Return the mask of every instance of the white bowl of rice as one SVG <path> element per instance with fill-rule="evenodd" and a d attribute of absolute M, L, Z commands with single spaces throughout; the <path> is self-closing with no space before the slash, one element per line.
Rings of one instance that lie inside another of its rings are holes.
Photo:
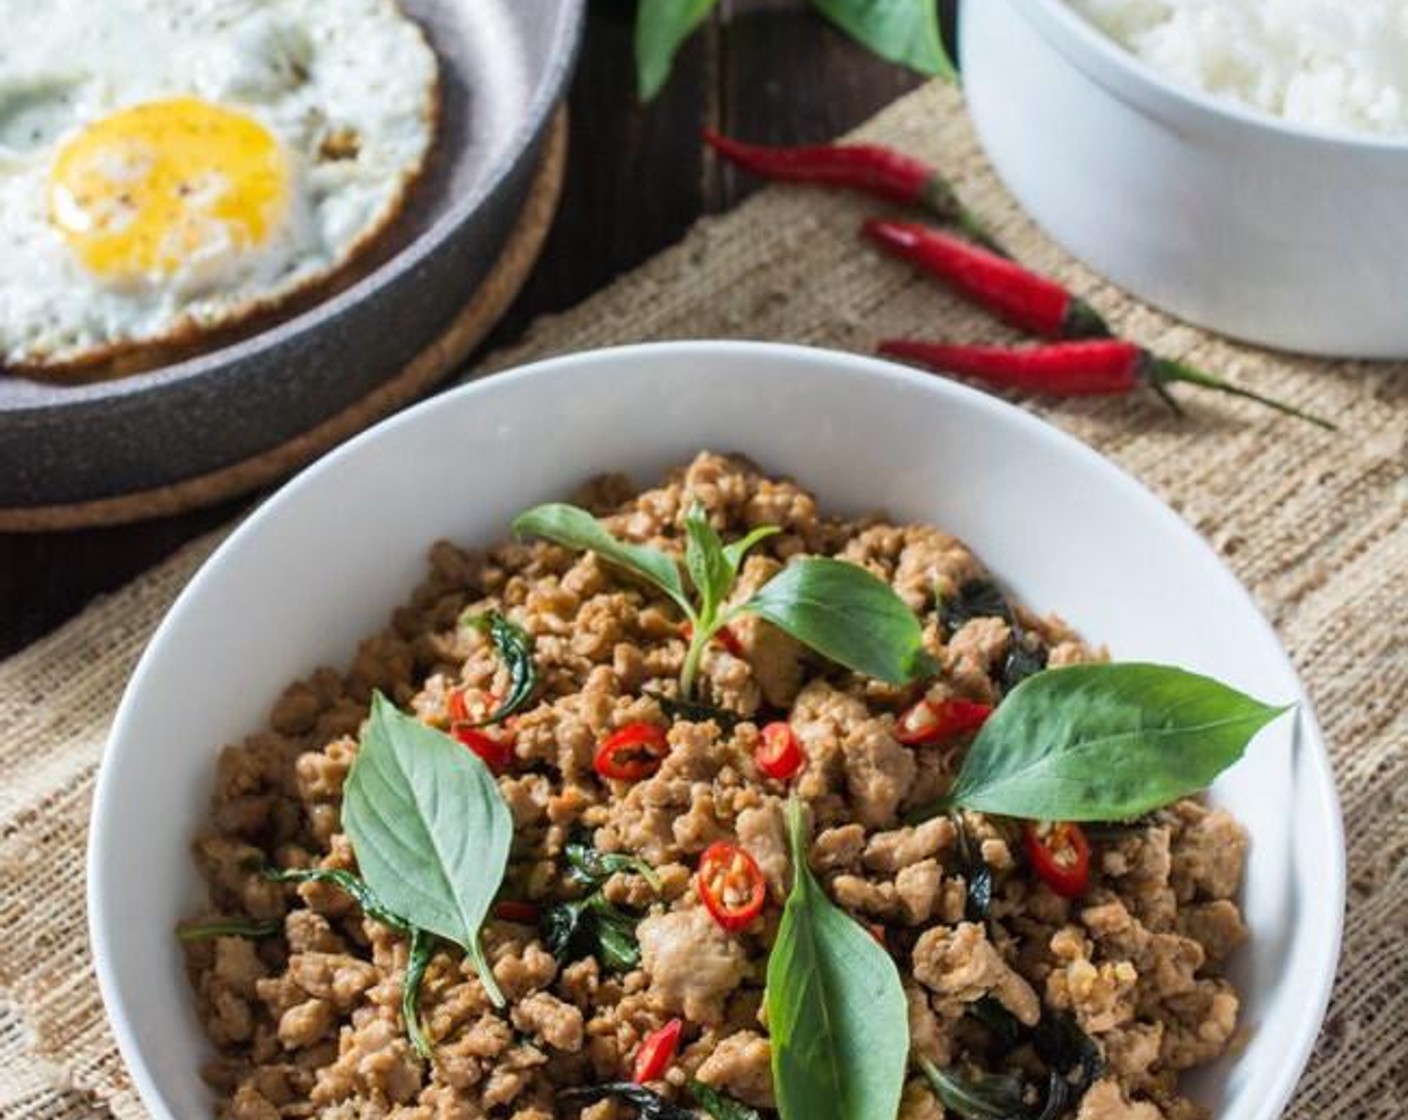
<path fill-rule="evenodd" d="M 1137 296 L 1194 323 L 1255 343 L 1312 354 L 1373 358 L 1408 358 L 1408 317 L 1401 304 L 1408 277 L 1408 7 L 1404 0 L 983 0 L 963 5 L 959 37 L 965 89 L 977 131 L 997 171 L 1032 217 L 1074 254 Z"/>

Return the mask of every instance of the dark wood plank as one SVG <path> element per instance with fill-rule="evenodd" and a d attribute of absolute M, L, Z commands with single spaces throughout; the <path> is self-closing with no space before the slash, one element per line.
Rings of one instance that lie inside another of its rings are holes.
<path fill-rule="evenodd" d="M 918 81 L 916 76 L 872 58 L 826 25 L 799 0 L 724 0 L 708 27 L 683 49 L 669 85 L 651 107 L 636 104 L 631 49 L 632 6 L 619 1 L 592 0 L 585 42 L 571 93 L 572 127 L 568 179 L 561 207 L 542 259 L 516 305 L 486 345 L 497 345 L 515 338 L 535 315 L 571 306 L 607 282 L 678 240 L 701 213 L 727 208 L 757 186 L 705 160 L 697 138 L 705 122 L 762 142 L 791 143 L 829 138 L 852 126 Z M 93 597 L 121 586 L 190 539 L 230 519 L 249 502 L 234 503 L 146 524 L 63 534 L 0 535 L 0 656 L 13 652 L 73 616 Z"/>

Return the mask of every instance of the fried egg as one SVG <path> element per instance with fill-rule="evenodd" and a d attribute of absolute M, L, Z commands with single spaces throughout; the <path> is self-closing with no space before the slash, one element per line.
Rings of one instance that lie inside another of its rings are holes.
<path fill-rule="evenodd" d="M 390 0 L 45 0 L 0 0 L 0 21 L 26 33 L 0 38 L 0 368 L 54 371 L 195 337 L 266 311 L 338 271 L 392 222 L 433 147 L 437 112 L 437 61 L 421 30 Z"/>

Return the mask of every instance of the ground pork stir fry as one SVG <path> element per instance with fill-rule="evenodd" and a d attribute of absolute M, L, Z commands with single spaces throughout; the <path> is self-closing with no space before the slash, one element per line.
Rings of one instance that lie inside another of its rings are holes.
<path fill-rule="evenodd" d="M 1223 1055 L 1237 1040 L 1238 997 L 1220 970 L 1247 933 L 1235 901 L 1247 843 L 1229 815 L 1188 798 L 1126 827 L 1089 829 L 1090 879 L 1079 898 L 1065 898 L 1033 870 L 1019 824 L 970 812 L 906 826 L 904 813 L 946 792 L 972 734 L 907 746 L 896 719 L 919 700 L 999 703 L 1015 645 L 1055 666 L 1102 659 L 1055 618 L 976 616 L 947 629 L 935 604 L 985 573 L 963 544 L 933 526 L 825 518 L 805 489 L 766 477 L 744 460 L 706 453 L 642 494 L 617 477 L 599 481 L 577 498 L 622 538 L 679 553 L 683 514 L 697 501 L 726 542 L 764 524 L 782 528 L 748 554 L 733 594 L 741 600 L 798 554 L 837 556 L 880 576 L 919 615 L 940 675 L 916 687 L 889 686 L 828 664 L 772 625 L 746 615 L 705 651 L 697 698 L 742 718 L 694 721 L 666 711 L 658 697 L 675 696 L 688 642 L 670 600 L 590 554 L 535 540 L 470 552 L 442 541 L 431 550 L 429 576 L 384 632 L 364 641 L 347 671 L 320 670 L 283 693 L 266 730 L 222 752 L 209 828 L 195 846 L 211 897 L 206 920 L 264 923 L 269 936 L 210 936 L 186 944 L 201 1016 L 218 1053 L 206 1071 L 226 1120 L 309 1116 L 411 1120 L 618 1120 L 636 1112 L 615 1098 L 582 1105 L 556 1099 L 563 1088 L 629 1080 L 643 1040 L 678 1017 L 684 1023 L 677 1049 L 652 1091 L 696 1109 L 685 1087 L 692 1078 L 764 1112 L 776 1106 L 762 996 L 765 967 L 792 875 L 783 808 L 791 790 L 809 809 L 810 865 L 832 899 L 872 930 L 900 966 L 914 1052 L 941 1068 L 1033 1066 L 1032 1047 L 1002 1038 L 1063 1014 L 1099 1048 L 1090 1083 L 1065 1111 L 1079 1120 L 1191 1120 L 1203 1111 L 1177 1091 L 1179 1073 Z M 502 736 L 512 751 L 497 780 L 515 822 L 501 909 L 483 926 L 486 954 L 509 1005 L 496 1011 L 464 953 L 441 942 L 426 968 L 419 1006 L 434 1060 L 416 1055 L 401 1015 L 408 937 L 365 914 L 335 883 L 273 883 L 260 867 L 356 869 L 340 820 L 342 793 L 374 689 L 433 726 L 447 727 L 454 707 L 490 708 L 511 686 L 491 640 L 461 615 L 498 610 L 532 637 L 539 687 Z M 599 887 L 601 898 L 633 923 L 639 963 L 612 969 L 591 953 L 554 954 L 535 922 L 554 903 L 584 897 L 563 859 L 569 841 L 639 857 L 658 875 L 658 890 L 636 869 L 615 870 Z M 738 843 L 753 859 L 767 886 L 762 914 L 731 931 L 702 902 L 696 868 L 715 841 Z M 614 731 L 641 722 L 661 729 L 668 744 L 656 771 L 637 780 L 603 780 L 593 766 L 600 743 Z M 788 720 L 806 763 L 790 782 L 767 776 L 756 761 L 763 726 Z M 901 1120 L 941 1120 L 946 1111 L 917 1072 L 904 1086 Z M 971 879 L 991 877 L 991 906 L 975 914 Z"/>

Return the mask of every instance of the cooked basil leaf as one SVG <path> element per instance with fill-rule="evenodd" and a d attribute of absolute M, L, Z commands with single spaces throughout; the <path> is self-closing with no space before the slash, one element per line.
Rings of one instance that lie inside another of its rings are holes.
<path fill-rule="evenodd" d="M 655 698 L 666 715 L 673 720 L 680 720 L 694 723 L 713 722 L 725 733 L 732 731 L 744 717 L 737 713 L 711 705 L 678 699 L 654 693 L 647 693 Z"/>
<path fill-rule="evenodd" d="M 733 585 L 735 573 L 725 556 L 723 544 L 702 506 L 696 501 L 686 514 L 684 521 L 686 533 L 686 564 L 698 601 L 698 614 L 701 625 L 708 626 L 715 618 L 719 606 L 727 596 Z"/>
<path fill-rule="evenodd" d="M 1018 1074 L 964 1074 L 952 1068 L 939 1068 L 926 1058 L 919 1056 L 916 1061 L 936 1095 L 946 1109 L 970 1120 L 1027 1120 L 1029 1112 L 1026 1100 L 1027 1084 Z"/>
<path fill-rule="evenodd" d="M 502 720 L 520 709 L 530 698 L 537 684 L 537 675 L 533 657 L 534 648 L 533 639 L 520 627 L 497 611 L 490 611 L 483 614 L 465 617 L 464 624 L 488 634 L 509 673 L 509 686 L 502 702 L 494 712 L 474 726 L 486 726 Z"/>
<path fill-rule="evenodd" d="M 953 813 L 952 817 L 958 844 L 960 870 L 965 881 L 965 920 L 978 923 L 985 921 L 989 913 L 994 885 L 992 870 L 982 858 L 980 848 L 973 843 L 961 814 Z"/>
<path fill-rule="evenodd" d="M 790 564 L 765 584 L 740 610 L 751 610 L 827 658 L 847 668 L 895 685 L 934 672 L 933 661 L 922 648 L 922 631 L 917 617 L 888 585 L 858 565 L 827 558 L 806 558 Z"/>
<path fill-rule="evenodd" d="M 985 578 L 976 578 L 965 581 L 953 594 L 940 597 L 937 610 L 939 621 L 946 635 L 950 637 L 965 624 L 975 618 L 994 617 L 1002 619 L 1010 624 L 1013 620 L 1012 612 L 1005 596 L 992 580 Z"/>
<path fill-rule="evenodd" d="M 1021 682 L 1046 668 L 1049 654 L 1044 644 L 1035 636 L 1014 627 L 1009 648 L 1002 666 L 999 681 L 1004 694 L 1011 691 Z"/>
<path fill-rule="evenodd" d="M 180 941 L 193 942 L 223 937 L 239 937 L 251 939 L 260 939 L 275 935 L 283 929 L 283 922 L 277 919 L 259 920 L 246 920 L 233 919 L 199 923 L 184 924 L 177 927 L 176 934 Z"/>
<path fill-rule="evenodd" d="M 643 859 L 628 853 L 599 851 L 583 838 L 574 838 L 565 845 L 564 852 L 568 877 L 581 885 L 592 888 L 600 887 L 611 875 L 621 872 L 637 874 L 644 878 L 657 893 L 661 888 L 661 883 L 654 869 Z"/>
<path fill-rule="evenodd" d="M 1044 671 L 1024 681 L 999 705 L 971 745 L 947 802 L 964 808 L 1032 820 L 1106 821 L 1128 819 L 1207 787 L 1218 774 L 1240 758 L 1253 735 L 1288 708 L 1265 705 L 1213 679 L 1172 667 L 1139 663 L 1073 666 Z"/>
<path fill-rule="evenodd" d="M 1004 1055 L 1017 1047 L 1021 1042 L 1025 1033 L 1024 1025 L 993 995 L 985 995 L 967 1006 L 967 1014 L 981 1023 L 993 1034 Z"/>
<path fill-rule="evenodd" d="M 727 1096 L 713 1087 L 697 1080 L 692 1080 L 687 1084 L 690 1094 L 713 1120 L 762 1120 L 761 1114 L 756 1110 Z"/>
<path fill-rule="evenodd" d="M 693 1112 L 669 1101 L 641 1085 L 631 1082 L 614 1082 L 562 1090 L 557 1095 L 557 1100 L 571 1106 L 585 1106 L 607 1099 L 614 1099 L 622 1101 L 635 1109 L 638 1120 L 698 1120 Z"/>
<path fill-rule="evenodd" d="M 936 0 L 812 0 L 813 5 L 844 32 L 881 57 L 927 75 L 951 81 L 956 80 L 956 73 L 940 38 Z"/>
<path fill-rule="evenodd" d="M 470 957 L 483 986 L 497 1007 L 505 1002 L 483 952 L 479 932 L 502 882 L 513 834 L 512 816 L 495 780 L 483 761 L 442 733 L 401 712 L 378 692 L 345 788 L 341 818 L 366 883 L 389 908 L 411 924 L 460 945 Z"/>
<path fill-rule="evenodd" d="M 401 1008 L 407 1034 L 416 1053 L 422 1058 L 428 1060 L 432 1057 L 432 1044 L 424 1031 L 419 1012 L 420 994 L 425 973 L 435 949 L 435 936 L 415 928 L 411 933 L 408 951 L 408 959 L 402 989 Z"/>
<path fill-rule="evenodd" d="M 1056 1120 L 1065 1115 L 1072 1104 L 1072 1097 L 1078 1092 L 1084 1092 L 1084 1087 L 1077 1089 L 1060 1074 L 1052 1070 L 1048 1075 L 1046 1094 L 1041 1110 L 1036 1114 L 1034 1120 Z"/>
<path fill-rule="evenodd" d="M 774 1087 L 783 1120 L 865 1120 L 896 1115 L 907 1063 L 909 1036 L 906 1001 L 894 961 L 866 930 L 831 901 L 808 867 L 808 842 L 801 804 L 794 797 L 787 809 L 793 883 L 767 967 L 765 1002 L 770 1034 Z"/>
<path fill-rule="evenodd" d="M 1031 1032 L 1034 1049 L 1043 1062 L 1054 1072 L 1067 1076 L 1077 1074 L 1076 1087 L 1082 1092 L 1102 1073 L 1103 1061 L 1099 1046 L 1079 1026 L 1074 1016 L 1067 1012 L 1044 1009 L 1040 1019 Z"/>
<path fill-rule="evenodd" d="M 272 881 L 292 883 L 319 882 L 334 885 L 352 897 L 366 916 L 402 933 L 410 934 L 412 925 L 390 909 L 365 882 L 353 873 L 344 869 L 328 868 L 288 869 L 267 868 L 263 872 L 264 877 Z"/>
<path fill-rule="evenodd" d="M 562 965 L 589 956 L 595 957 L 608 971 L 620 974 L 631 970 L 640 964 L 640 951 L 636 931 L 639 919 L 618 908 L 597 891 L 585 898 L 558 903 L 544 910 L 540 924 L 546 947 Z"/>
<path fill-rule="evenodd" d="M 596 552 L 603 560 L 638 575 L 668 595 L 692 619 L 694 613 L 684 588 L 677 563 L 673 558 L 655 549 L 618 540 L 590 512 L 566 503 L 548 503 L 534 508 L 520 515 L 512 524 L 516 535 L 536 535 L 568 548 Z"/>

